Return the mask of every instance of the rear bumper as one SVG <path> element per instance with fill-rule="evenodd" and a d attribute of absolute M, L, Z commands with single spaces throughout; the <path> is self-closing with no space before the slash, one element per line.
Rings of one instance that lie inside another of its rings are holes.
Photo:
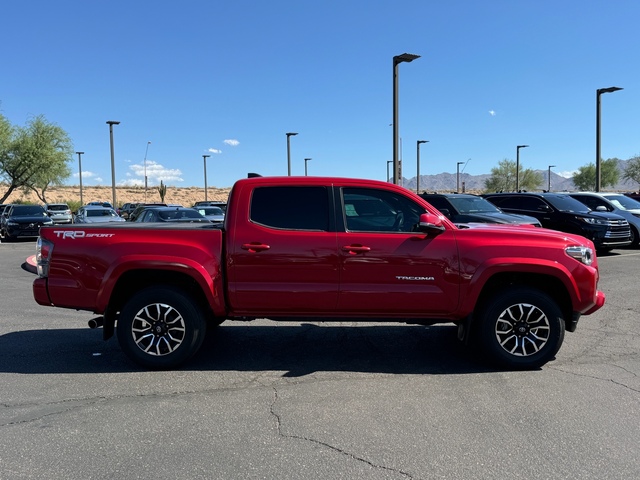
<path fill-rule="evenodd" d="M 43 278 L 37 278 L 33 283 L 33 293 L 35 301 L 40 305 L 47 306 L 51 306 L 53 305 L 50 300 L 48 295 L 47 288 L 47 280 Z"/>

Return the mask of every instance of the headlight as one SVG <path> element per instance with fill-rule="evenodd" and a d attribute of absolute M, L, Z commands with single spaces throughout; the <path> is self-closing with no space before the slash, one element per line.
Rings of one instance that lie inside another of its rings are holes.
<path fill-rule="evenodd" d="M 582 246 L 571 246 L 565 248 L 565 252 L 571 257 L 577 260 L 586 265 L 591 265 L 593 260 L 593 250 L 590 248 Z"/>
<path fill-rule="evenodd" d="M 596 225 L 608 225 L 608 220 L 601 219 L 590 217 L 584 217 L 578 216 L 577 219 L 585 222 L 586 223 Z"/>

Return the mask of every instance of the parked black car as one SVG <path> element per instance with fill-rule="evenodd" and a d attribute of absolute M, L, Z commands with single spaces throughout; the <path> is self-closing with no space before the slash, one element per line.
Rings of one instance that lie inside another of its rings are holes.
<path fill-rule="evenodd" d="M 121 208 L 117 210 L 117 212 L 122 218 L 127 219 L 139 204 L 137 203 L 125 203 Z"/>
<path fill-rule="evenodd" d="M 138 203 L 134 209 L 130 212 L 127 218 L 128 221 L 135 221 L 141 211 L 148 207 L 164 207 L 169 206 L 165 203 Z"/>
<path fill-rule="evenodd" d="M 452 193 L 448 194 L 440 193 L 423 193 L 419 195 L 436 208 L 444 215 L 454 223 L 483 223 L 506 224 L 527 224 L 534 225 L 538 227 L 542 226 L 539 220 L 533 216 L 506 213 L 484 198 L 477 195 Z"/>
<path fill-rule="evenodd" d="M 222 201 L 199 201 L 194 203 L 193 207 L 196 208 L 208 206 L 211 206 L 218 207 L 222 209 L 223 213 L 227 213 L 226 212 L 227 203 Z"/>
<path fill-rule="evenodd" d="M 626 219 L 618 215 L 606 212 L 592 211 L 585 205 L 565 194 L 548 192 L 542 193 L 523 192 L 519 193 L 501 193 L 483 194 L 485 198 L 505 212 L 534 216 L 541 222 L 543 227 L 569 233 L 582 235 L 592 241 L 598 251 L 605 251 L 630 245 L 632 241 L 630 226 Z"/>
<path fill-rule="evenodd" d="M 21 237 L 38 237 L 40 226 L 47 225 L 53 225 L 54 223 L 42 206 L 38 205 L 29 205 L 11 204 L 6 207 L 0 220 L 0 233 L 5 240 L 8 241 Z"/>
<path fill-rule="evenodd" d="M 169 207 L 149 206 L 151 207 L 144 208 L 138 213 L 134 221 L 139 223 L 148 222 L 188 223 L 212 223 L 196 210 L 192 208 L 180 207 Z"/>

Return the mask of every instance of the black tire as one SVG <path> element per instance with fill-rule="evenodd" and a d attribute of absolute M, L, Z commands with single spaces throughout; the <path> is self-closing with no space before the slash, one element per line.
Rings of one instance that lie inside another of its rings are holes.
<path fill-rule="evenodd" d="M 503 367 L 522 370 L 539 368 L 554 357 L 563 343 L 565 328 L 565 323 L 560 308 L 549 296 L 535 289 L 523 287 L 517 287 L 496 295 L 486 304 L 477 318 L 478 324 L 477 338 L 480 350 L 486 355 L 491 362 Z"/>
<path fill-rule="evenodd" d="M 637 248 L 640 244 L 640 236 L 638 231 L 634 226 L 630 226 L 632 243 L 630 245 L 631 248 Z"/>
<path fill-rule="evenodd" d="M 122 349 L 129 358 L 141 366 L 151 369 L 169 369 L 177 367 L 195 354 L 201 346 L 206 332 L 206 324 L 202 310 L 187 293 L 172 288 L 155 286 L 145 289 L 134 295 L 124 306 L 117 321 L 117 338 Z"/>

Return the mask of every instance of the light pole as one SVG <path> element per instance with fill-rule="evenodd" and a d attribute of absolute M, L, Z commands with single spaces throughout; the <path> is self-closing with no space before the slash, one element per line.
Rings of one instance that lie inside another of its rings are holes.
<path fill-rule="evenodd" d="M 121 123 L 118 121 L 107 121 L 106 123 L 109 125 L 110 137 L 111 162 L 112 184 L 112 204 L 115 209 L 116 207 L 116 199 L 115 178 L 115 171 L 114 152 L 113 129 L 113 125 L 118 125 Z"/>
<path fill-rule="evenodd" d="M 287 134 L 286 132 L 287 140 L 287 151 L 288 171 L 288 176 L 291 176 L 291 167 L 290 146 L 290 137 L 293 136 L 298 135 L 298 133 L 292 132 L 288 132 Z"/>
<path fill-rule="evenodd" d="M 145 199 L 145 204 L 147 200 L 147 194 L 148 180 L 146 166 L 147 155 L 149 146 L 152 143 L 148 140 L 145 152 L 144 161 L 144 175 Z"/>
<path fill-rule="evenodd" d="M 548 192 L 552 191 L 551 190 L 551 179 L 550 174 L 551 176 L 551 168 L 555 167 L 555 165 L 549 165 L 548 168 Z"/>
<path fill-rule="evenodd" d="M 208 199 L 207 194 L 207 180 L 206 163 L 206 159 L 210 157 L 210 155 L 202 155 L 203 159 L 204 167 L 204 185 L 205 201 L 209 200 Z"/>
<path fill-rule="evenodd" d="M 305 176 L 307 176 L 307 165 L 308 161 L 312 160 L 312 158 L 306 158 L 304 159 L 305 165 Z"/>
<path fill-rule="evenodd" d="M 456 193 L 459 193 L 460 175 L 460 171 L 459 169 L 460 165 L 464 164 L 466 162 L 457 162 L 457 175 L 456 173 L 457 180 Z"/>
<path fill-rule="evenodd" d="M 519 149 L 529 147 L 529 145 L 518 145 L 517 148 L 516 169 L 516 186 L 515 191 L 518 192 L 519 190 Z"/>
<path fill-rule="evenodd" d="M 393 160 L 389 161 L 387 161 L 387 177 L 386 181 L 389 182 L 390 176 L 389 168 L 392 163 L 393 165 Z"/>
<path fill-rule="evenodd" d="M 82 176 L 81 155 L 85 153 L 83 152 L 74 152 L 78 155 L 79 167 L 79 174 L 80 194 L 80 202 L 81 206 L 84 205 L 83 198 L 83 191 Z"/>
<path fill-rule="evenodd" d="M 394 57 L 393 58 L 393 140 L 393 184 L 400 184 L 401 176 L 401 166 L 398 157 L 399 134 L 398 103 L 398 64 L 405 62 L 410 62 L 421 57 L 418 55 L 405 53 Z"/>
<path fill-rule="evenodd" d="M 420 144 L 424 143 L 428 143 L 428 141 L 424 140 L 417 140 L 417 176 L 416 193 L 419 194 L 420 174 Z"/>
<path fill-rule="evenodd" d="M 601 126 L 600 122 L 601 112 L 600 114 L 601 108 L 600 96 L 604 93 L 610 93 L 623 89 L 620 87 L 616 87 L 612 87 L 597 89 L 596 100 L 596 174 L 595 191 L 600 193 L 601 183 L 601 141 L 600 134 Z"/>

